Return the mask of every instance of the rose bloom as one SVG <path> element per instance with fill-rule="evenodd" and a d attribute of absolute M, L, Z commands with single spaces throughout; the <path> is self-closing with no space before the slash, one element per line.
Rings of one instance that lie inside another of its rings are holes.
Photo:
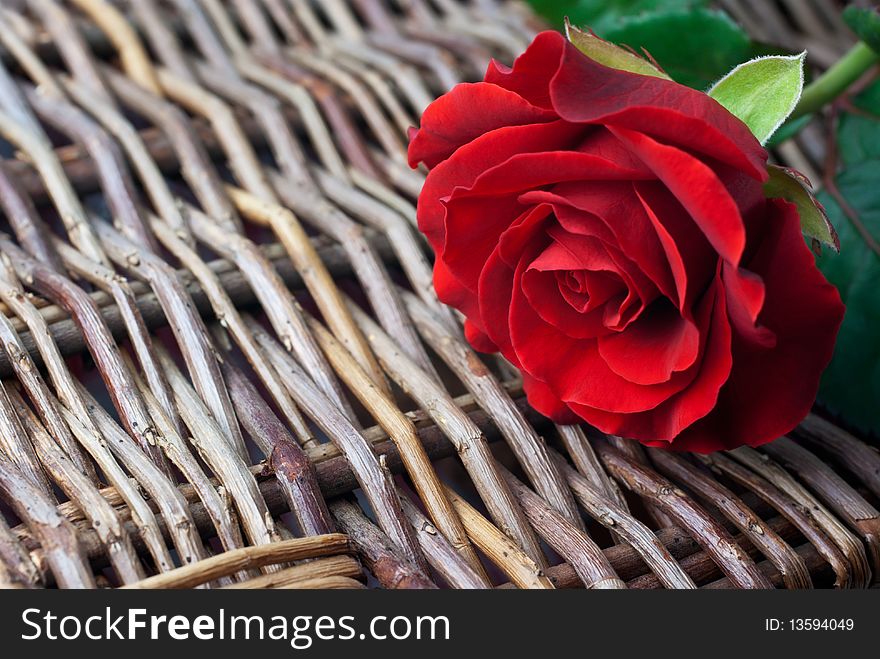
<path fill-rule="evenodd" d="M 430 170 L 418 203 L 418 224 L 435 250 L 434 284 L 441 300 L 464 313 L 466 338 L 477 351 L 500 352 L 521 371 L 529 403 L 559 424 L 585 421 L 604 432 L 635 439 L 652 446 L 704 452 L 768 442 L 791 430 L 810 411 L 822 370 L 828 364 L 844 310 L 837 290 L 822 277 L 803 238 L 796 207 L 782 200 L 764 198 L 767 154 L 746 125 L 705 94 L 667 80 L 607 68 L 586 57 L 557 32 L 543 32 L 510 68 L 492 61 L 482 83 L 458 85 L 427 108 L 409 143 L 410 165 L 425 163 Z"/>

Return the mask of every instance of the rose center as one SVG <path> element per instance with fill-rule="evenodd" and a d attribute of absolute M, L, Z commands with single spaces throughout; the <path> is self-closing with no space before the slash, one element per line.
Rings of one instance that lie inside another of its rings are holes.
<path fill-rule="evenodd" d="M 575 270 L 556 271 L 555 275 L 560 292 L 571 307 L 581 313 L 586 313 L 601 306 L 613 297 L 626 294 L 627 286 L 617 273 L 603 271 Z"/>

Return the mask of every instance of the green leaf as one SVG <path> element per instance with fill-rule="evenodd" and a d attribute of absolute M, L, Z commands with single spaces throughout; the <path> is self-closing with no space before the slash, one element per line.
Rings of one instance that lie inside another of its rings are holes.
<path fill-rule="evenodd" d="M 820 192 L 818 196 L 838 232 L 840 244 L 840 254 L 826 253 L 819 258 L 819 267 L 830 281 L 837 286 L 847 308 L 831 364 L 823 376 L 820 391 L 820 401 L 851 424 L 865 431 L 880 433 L 880 343 L 880 257 L 874 248 L 880 239 L 880 195 L 877 190 L 880 179 L 880 82 L 876 82 L 853 99 L 854 112 L 842 113 L 837 134 L 838 152 L 844 167 L 835 180 L 836 188 L 849 211 L 854 214 L 874 243 L 870 244 L 847 215 L 836 199 L 827 191 Z"/>
<path fill-rule="evenodd" d="M 659 12 L 649 13 L 623 21 L 619 27 L 604 32 L 595 29 L 603 38 L 618 44 L 647 51 L 674 80 L 697 89 L 705 89 L 741 62 L 769 53 L 767 48 L 753 43 L 745 32 L 724 12 L 705 9 Z"/>
<path fill-rule="evenodd" d="M 880 432 L 880 349 L 880 285 L 880 257 L 866 242 L 830 194 L 823 192 L 818 195 L 839 233 L 840 254 L 826 253 L 819 260 L 820 269 L 839 290 L 847 309 L 837 341 L 833 360 L 823 376 L 819 400 L 848 422 L 864 430 Z M 877 193 L 877 183 L 880 179 L 880 159 L 869 159 L 850 167 L 837 177 L 837 187 L 849 206 L 856 212 L 861 222 L 875 239 L 880 238 L 880 197 Z"/>
<path fill-rule="evenodd" d="M 843 12 L 842 17 L 847 24 L 858 36 L 863 41 L 873 50 L 880 53 L 880 11 L 877 7 L 869 8 L 861 8 L 850 4 Z"/>
<path fill-rule="evenodd" d="M 837 136 L 839 153 L 841 162 L 846 166 L 868 159 L 880 158 L 880 131 L 877 126 L 880 121 L 880 80 L 868 87 L 851 101 L 856 111 L 842 114 L 839 121 Z"/>
<path fill-rule="evenodd" d="M 848 166 L 866 160 L 874 158 L 880 158 L 880 135 L 877 130 L 877 120 L 869 117 L 851 114 L 846 114 L 840 117 L 838 132 L 838 145 L 841 161 L 844 166 Z"/>
<path fill-rule="evenodd" d="M 565 24 L 566 35 L 570 42 L 589 58 L 603 65 L 616 69 L 649 76 L 670 79 L 666 74 L 651 62 L 630 51 L 598 37 L 593 33 L 584 31 L 572 25 L 566 19 Z"/>
<path fill-rule="evenodd" d="M 614 43 L 628 46 L 638 53 L 643 47 L 672 79 L 695 88 L 704 89 L 742 61 L 777 51 L 751 41 L 746 33 L 723 12 L 707 10 L 708 0 L 529 0 L 532 6 L 553 24 L 562 25 L 566 15 L 572 25 L 588 28 L 601 37 Z"/>
<path fill-rule="evenodd" d="M 769 198 L 781 198 L 794 204 L 797 208 L 800 217 L 802 231 L 807 236 L 829 246 L 836 251 L 840 250 L 839 240 L 836 232 L 829 220 L 825 210 L 813 194 L 810 181 L 800 173 L 795 170 L 778 166 L 768 165 L 769 180 L 764 184 L 764 194 Z"/>
<path fill-rule="evenodd" d="M 708 4 L 708 0 L 529 0 L 534 9 L 555 25 L 562 25 L 564 17 L 568 16 L 573 25 L 588 26 L 601 35 L 607 30 L 618 27 L 625 19 L 647 12 L 661 12 L 677 10 L 685 10 L 704 7 Z"/>
<path fill-rule="evenodd" d="M 707 93 L 745 123 L 763 145 L 794 109 L 803 91 L 803 65 L 806 52 L 793 56 L 767 56 L 742 63 L 720 80 Z"/>

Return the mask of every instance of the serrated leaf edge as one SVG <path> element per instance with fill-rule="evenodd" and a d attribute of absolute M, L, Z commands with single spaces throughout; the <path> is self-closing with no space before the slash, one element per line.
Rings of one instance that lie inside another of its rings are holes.
<path fill-rule="evenodd" d="M 614 43 L 600 37 L 590 30 L 584 30 L 572 24 L 567 16 L 564 19 L 564 32 L 566 39 L 587 57 L 593 58 L 579 49 L 572 39 L 572 31 L 574 31 L 608 45 L 619 50 L 628 57 L 632 58 L 650 69 L 654 69 L 652 73 L 635 71 L 628 69 L 619 69 L 638 75 L 643 75 L 657 77 L 662 79 L 671 80 L 670 76 L 663 70 L 650 54 L 644 51 L 647 57 L 642 57 L 630 47 L 625 47 Z M 611 68 L 616 68 L 597 60 L 593 60 L 598 63 Z"/>
<path fill-rule="evenodd" d="M 814 194 L 811 181 L 802 173 L 795 169 L 788 167 L 773 165 L 767 165 L 768 173 L 772 169 L 778 171 L 800 185 L 823 220 L 831 238 L 831 243 L 823 238 L 811 234 L 804 231 L 803 233 L 809 237 L 831 247 L 835 252 L 840 253 L 840 241 L 837 232 L 826 211 L 824 206 Z M 784 196 L 772 196 L 769 198 L 780 198 L 797 205 L 797 202 Z"/>

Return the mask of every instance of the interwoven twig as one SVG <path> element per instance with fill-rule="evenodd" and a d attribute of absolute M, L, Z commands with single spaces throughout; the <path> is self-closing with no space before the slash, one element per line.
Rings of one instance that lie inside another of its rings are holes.
<path fill-rule="evenodd" d="M 430 253 L 415 227 L 415 203 L 425 175 L 405 164 L 406 130 L 436 95 L 482 74 L 489 55 L 509 62 L 541 27 L 519 3 L 496 0 L 393 0 L 111 2 L 107 0 L 33 0 L 0 6 L 0 136 L 18 152 L 0 162 L 1 236 L 0 311 L 0 584 L 24 587 L 362 587 L 367 574 L 384 587 L 551 587 L 635 588 L 869 586 L 880 567 L 880 456 L 874 448 L 818 415 L 810 416 L 792 436 L 764 447 L 699 458 L 656 452 L 576 426 L 556 427 L 527 407 L 515 369 L 477 354 L 464 342 L 458 316 L 439 302 L 431 283 Z M 792 48 L 809 47 L 813 65 L 828 66 L 849 38 L 826 2 L 726 0 L 722 3 L 759 38 L 766 30 Z M 810 174 L 822 159 L 814 125 L 773 154 Z"/>

